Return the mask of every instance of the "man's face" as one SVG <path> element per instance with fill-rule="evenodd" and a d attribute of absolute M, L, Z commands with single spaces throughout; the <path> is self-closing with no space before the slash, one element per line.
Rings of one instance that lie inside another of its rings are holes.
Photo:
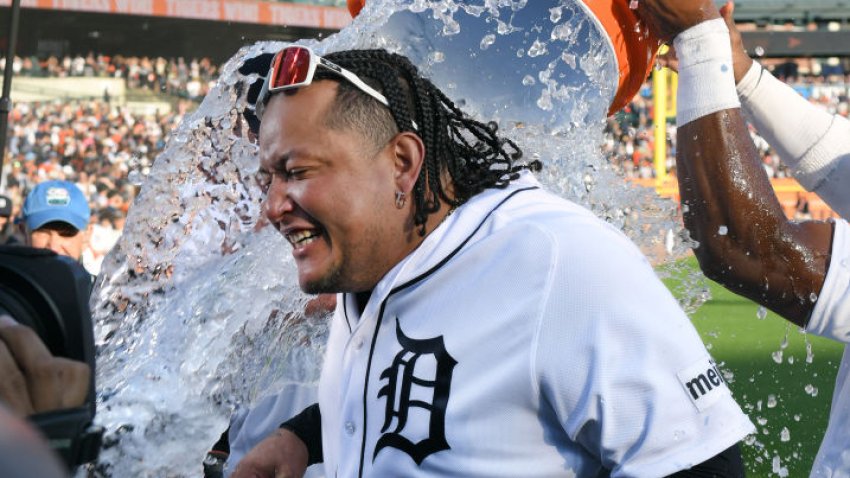
<path fill-rule="evenodd" d="M 376 147 L 355 130 L 330 129 L 325 124 L 325 113 L 335 97 L 336 82 L 319 81 L 293 95 L 277 94 L 271 98 L 262 121 L 260 133 L 261 178 L 268 186 L 264 209 L 269 220 L 290 242 L 298 270 L 300 287 L 308 293 L 337 292 L 358 292 L 370 290 L 387 272 L 411 250 L 405 227 L 409 212 L 401 211 L 394 206 L 398 175 L 393 143 Z"/>
<path fill-rule="evenodd" d="M 76 260 L 80 259 L 85 244 L 86 236 L 85 231 L 78 230 L 69 224 L 62 222 L 51 222 L 33 231 L 30 231 L 27 236 L 30 247 L 49 249 L 58 254 L 70 257 Z"/>

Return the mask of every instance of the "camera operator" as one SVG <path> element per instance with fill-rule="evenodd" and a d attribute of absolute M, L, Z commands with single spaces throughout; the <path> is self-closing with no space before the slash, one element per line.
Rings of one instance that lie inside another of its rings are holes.
<path fill-rule="evenodd" d="M 28 194 L 24 202 L 23 213 L 27 244 L 33 247 L 49 249 L 60 255 L 65 255 L 79 262 L 87 239 L 87 231 L 91 212 L 85 197 L 75 184 L 65 181 L 48 181 L 39 184 Z"/>
<path fill-rule="evenodd" d="M 78 263 L 86 240 L 90 209 L 81 191 L 72 183 L 64 181 L 47 181 L 36 186 L 25 199 L 22 214 L 27 247 L 0 247 L 0 401 L 0 405 L 20 419 L 24 418 L 50 440 L 50 445 L 54 452 L 51 464 L 60 456 L 70 470 L 97 457 L 102 431 L 90 425 L 95 412 L 93 375 L 94 359 L 93 342 L 88 304 L 91 277 Z M 47 450 L 33 454 L 16 453 L 17 446 L 0 435 L 0 469 L 10 476 L 63 476 L 32 471 L 43 466 L 33 456 L 50 455 Z M 16 427 L 24 430 L 30 425 Z"/>
<path fill-rule="evenodd" d="M 9 478 L 32 476 L 56 477 L 63 476 L 57 457 L 49 452 L 43 439 L 39 438 L 32 427 L 20 420 L 31 415 L 82 406 L 87 397 L 91 372 L 89 366 L 82 362 L 53 356 L 39 337 L 31 328 L 19 324 L 7 315 L 0 315 L 0 425 L 0 467 Z"/>
<path fill-rule="evenodd" d="M 79 406 L 83 404 L 86 398 L 91 371 L 88 366 L 84 363 L 52 355 L 37 334 L 29 327 L 19 324 L 7 315 L 0 315 L 0 400 L 14 413 L 22 417 L 40 413 Z"/>

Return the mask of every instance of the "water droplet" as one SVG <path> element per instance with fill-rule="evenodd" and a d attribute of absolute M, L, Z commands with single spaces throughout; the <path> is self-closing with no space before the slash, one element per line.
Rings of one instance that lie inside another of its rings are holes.
<path fill-rule="evenodd" d="M 804 388 L 805 392 L 811 396 L 816 397 L 818 393 L 818 389 L 812 385 L 811 384 L 807 384 Z"/>
<path fill-rule="evenodd" d="M 776 351 L 772 353 L 772 358 L 775 363 L 780 364 L 783 362 L 783 353 L 780 349 L 780 351 Z"/>
<path fill-rule="evenodd" d="M 718 229 L 718 235 L 722 236 L 726 236 L 728 233 L 728 227 L 724 225 L 721 225 Z"/>
<path fill-rule="evenodd" d="M 799 414 L 795 414 L 793 417 L 794 421 L 799 422 L 801 420 L 801 416 Z"/>
<path fill-rule="evenodd" d="M 480 48 L 481 50 L 485 50 L 489 48 L 494 42 L 495 44 L 495 38 L 496 40 L 495 34 L 489 34 L 484 36 L 481 40 L 480 44 Z"/>
<path fill-rule="evenodd" d="M 641 33 L 642 30 L 642 26 L 640 21 L 635 22 L 634 31 L 636 33 Z"/>
<path fill-rule="evenodd" d="M 517 29 L 508 23 L 502 21 L 498 21 L 497 28 L 497 33 L 500 35 L 506 35 L 513 32 L 517 30 Z"/>
<path fill-rule="evenodd" d="M 533 76 L 529 75 L 527 75 L 522 79 L 522 84 L 526 86 L 531 86 L 535 84 L 536 82 Z"/>
<path fill-rule="evenodd" d="M 768 421 L 766 418 L 762 417 L 758 417 L 756 421 L 761 426 L 767 425 Z"/>
<path fill-rule="evenodd" d="M 445 22 L 444 26 L 442 31 L 444 36 L 451 36 L 460 33 L 460 26 L 458 22 L 452 18 L 448 18 Z"/>
<path fill-rule="evenodd" d="M 564 51 L 561 56 L 561 60 L 563 61 L 573 69 L 576 69 L 577 65 L 576 56 L 566 51 Z"/>
<path fill-rule="evenodd" d="M 529 47 L 528 53 L 529 57 L 537 57 L 543 55 L 547 53 L 546 43 L 542 42 L 538 40 L 535 40 L 530 48 Z"/>
<path fill-rule="evenodd" d="M 811 343 L 809 343 L 807 339 L 806 342 L 806 363 L 811 363 L 813 362 L 813 358 L 814 356 Z"/>
<path fill-rule="evenodd" d="M 775 408 L 777 405 L 777 401 L 776 396 L 772 394 L 768 396 L 767 403 L 767 408 Z"/>
<path fill-rule="evenodd" d="M 554 7 L 549 10 L 550 12 L 550 20 L 553 24 L 559 22 L 562 16 L 562 7 L 558 6 L 560 7 Z"/>
<path fill-rule="evenodd" d="M 551 94 L 549 90 L 544 90 L 541 95 L 538 99 L 536 103 L 539 108 L 545 111 L 551 111 L 553 107 L 552 98 Z"/>
<path fill-rule="evenodd" d="M 818 300 L 818 296 L 816 293 L 812 292 L 809 297 L 810 301 L 813 303 L 817 301 Z"/>
<path fill-rule="evenodd" d="M 759 320 L 763 320 L 766 318 L 767 314 L 767 310 L 764 306 L 760 306 L 757 311 L 757 317 Z"/>
<path fill-rule="evenodd" d="M 631 0 L 629 4 L 629 8 L 632 10 L 637 10 L 639 6 L 639 1 L 637 0 Z"/>
<path fill-rule="evenodd" d="M 552 31 L 550 39 L 552 40 L 568 41 L 573 34 L 574 30 L 572 24 L 568 23 L 563 24 L 555 27 Z"/>
<path fill-rule="evenodd" d="M 788 428 L 784 426 L 780 433 L 780 439 L 782 442 L 786 442 L 790 441 L 790 432 Z"/>
<path fill-rule="evenodd" d="M 429 61 L 432 63 L 441 63 L 445 60 L 445 56 L 444 52 L 440 51 L 434 51 L 429 54 Z"/>
<path fill-rule="evenodd" d="M 756 46 L 754 50 L 755 55 L 758 57 L 763 57 L 765 54 L 765 49 L 761 46 Z"/>

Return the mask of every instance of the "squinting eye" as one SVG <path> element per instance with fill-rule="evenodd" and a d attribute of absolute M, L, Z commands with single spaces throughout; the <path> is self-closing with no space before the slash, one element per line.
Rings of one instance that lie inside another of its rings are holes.
<path fill-rule="evenodd" d="M 292 168 L 294 169 L 286 170 L 285 174 L 287 178 L 295 179 L 299 179 L 304 175 L 305 171 L 305 169 L 299 168 Z"/>

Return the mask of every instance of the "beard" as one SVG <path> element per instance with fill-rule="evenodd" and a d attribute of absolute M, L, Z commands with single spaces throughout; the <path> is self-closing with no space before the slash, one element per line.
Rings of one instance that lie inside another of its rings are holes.
<path fill-rule="evenodd" d="M 298 284 L 303 292 L 309 294 L 319 294 L 344 292 L 342 284 L 343 275 L 342 271 L 343 267 L 341 265 L 335 266 L 321 277 L 314 280 Z"/>

